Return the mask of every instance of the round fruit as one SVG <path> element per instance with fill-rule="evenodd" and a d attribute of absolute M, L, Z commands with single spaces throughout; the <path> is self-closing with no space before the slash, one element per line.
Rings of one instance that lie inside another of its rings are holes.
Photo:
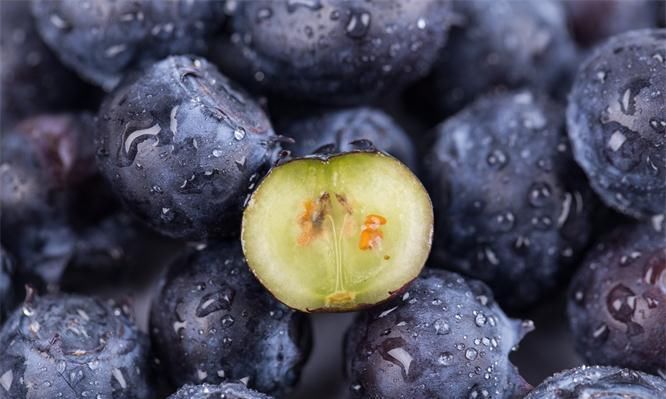
<path fill-rule="evenodd" d="M 576 52 L 575 46 L 568 33 L 563 5 L 557 0 L 522 1 L 506 0 L 495 0 L 491 8 L 486 0 L 453 1 L 453 10 L 457 17 L 451 29 L 448 41 L 440 51 L 432 70 L 432 81 L 427 82 L 428 92 L 438 106 L 440 117 L 453 114 L 483 94 L 508 88 L 533 87 L 543 91 L 554 91 L 563 86 L 563 81 L 571 71 L 570 65 L 574 64 Z"/>
<path fill-rule="evenodd" d="M 38 29 L 45 42 L 57 53 L 61 60 L 85 78 L 107 90 L 112 90 L 129 70 L 146 66 L 155 61 L 171 54 L 203 53 L 206 48 L 205 38 L 214 32 L 224 17 L 223 2 L 203 0 L 173 1 L 151 0 L 140 1 L 128 0 L 52 0 L 32 2 L 32 7 Z"/>
<path fill-rule="evenodd" d="M 306 316 L 286 308 L 265 291 L 250 272 L 238 243 L 221 242 L 210 244 L 207 248 L 187 254 L 171 265 L 158 295 L 153 302 L 150 321 L 153 342 L 164 369 L 174 385 L 209 383 L 220 383 L 229 379 L 242 380 L 250 387 L 270 394 L 282 395 L 298 382 L 301 369 L 309 354 L 310 336 L 310 324 Z"/>
<path fill-rule="evenodd" d="M 308 312 L 321 311 L 348 311 L 378 303 L 392 296 L 418 275 L 429 254 L 433 227 L 432 205 L 427 193 L 420 182 L 405 165 L 390 156 L 374 152 L 352 152 L 328 157 L 309 157 L 293 160 L 272 169 L 252 195 L 244 212 L 241 239 L 248 263 L 259 280 L 282 302 L 293 308 Z"/>
<path fill-rule="evenodd" d="M 38 33 L 30 10 L 31 2 L 22 0 L 5 0 L 0 3 L 0 91 L 2 98 L 0 105 L 0 126 L 3 134 L 19 120 L 44 112 L 70 111 L 84 107 L 97 106 L 92 87 L 83 83 L 74 72 L 62 65 L 56 56 L 41 39 Z"/>
<path fill-rule="evenodd" d="M 563 2 L 567 12 L 570 29 L 578 44 L 587 47 L 594 45 L 608 38 L 632 30 L 657 27 L 659 15 L 664 15 L 659 9 L 660 1 L 650 0 L 633 0 L 629 1 L 621 0 L 569 0 Z"/>
<path fill-rule="evenodd" d="M 92 135 L 94 126 L 92 114 L 70 114 L 36 115 L 20 122 L 11 130 L 5 133 L 0 140 L 3 164 L 0 168 L 0 207 L 2 214 L 0 225 L 3 246 L 15 256 L 21 273 L 39 277 L 48 284 L 58 284 L 66 268 L 77 263 L 77 256 L 84 252 L 79 244 L 88 239 L 88 232 L 97 228 L 97 224 L 115 209 L 117 202 L 101 177 L 95 165 L 95 148 Z"/>
<path fill-rule="evenodd" d="M 456 273 L 429 269 L 410 285 L 403 295 L 371 311 L 361 313 L 348 332 L 346 346 L 347 372 L 351 379 L 352 398 L 402 398 L 425 399 L 474 398 L 513 398 L 525 393 L 529 386 L 520 376 L 508 358 L 509 354 L 527 332 L 533 329 L 532 322 L 509 319 L 494 301 L 490 289 L 480 281 L 466 280 Z"/>
<path fill-rule="evenodd" d="M 648 372 L 666 374 L 666 237 L 664 233 L 666 226 L 661 216 L 654 225 L 621 226 L 598 243 L 589 254 L 572 282 L 568 302 L 568 317 L 576 340 L 578 352 L 591 364 L 620 366 Z"/>
<path fill-rule="evenodd" d="M 364 142 L 395 157 L 415 171 L 416 164 L 416 155 L 414 147 L 408 135 L 396 123 L 389 115 L 378 109 L 367 107 L 358 107 L 320 113 L 299 119 L 294 119 L 286 123 L 284 128 L 279 130 L 282 134 L 294 140 L 294 144 L 284 144 L 285 149 L 291 150 L 292 155 L 300 157 L 315 154 L 329 154 L 353 151 L 356 145 Z"/>
<path fill-rule="evenodd" d="M 426 161 L 427 182 L 434 202 L 437 225 L 433 257 L 439 265 L 482 280 L 490 285 L 501 305 L 516 309 L 530 306 L 554 290 L 574 269 L 590 235 L 592 211 L 596 205 L 583 173 L 578 169 L 571 155 L 564 127 L 563 109 L 542 95 L 527 90 L 483 97 L 436 127 L 437 140 Z"/>
<path fill-rule="evenodd" d="M 661 399 L 666 397 L 666 381 L 658 377 L 636 371 L 611 367 L 583 366 L 578 368 L 567 370 L 554 375 L 535 388 L 525 399 L 590 399 L 594 398 L 605 399 Z"/>
<path fill-rule="evenodd" d="M 358 103 L 387 92 L 394 92 L 427 73 L 439 49 L 445 41 L 450 13 L 447 1 L 433 0 L 392 0 L 374 1 L 352 0 L 278 1 L 238 1 L 232 20 L 229 36 L 215 48 L 213 58 L 226 73 L 249 86 L 287 98 L 296 98 L 322 103 Z"/>
<path fill-rule="evenodd" d="M 203 385 L 186 385 L 182 387 L 175 393 L 166 399 L 271 399 L 270 397 L 253 390 L 249 389 L 242 383 L 224 383 L 220 385 L 201 384 Z"/>
<path fill-rule="evenodd" d="M 66 295 L 35 297 L 29 291 L 27 300 L 7 321 L 0 332 L 0 391 L 4 398 L 114 398 L 151 399 L 154 394 L 149 378 L 151 374 L 148 338 L 139 331 L 128 315 L 125 307 L 89 297 Z"/>
<path fill-rule="evenodd" d="M 568 132 L 571 139 L 576 160 L 589 177 L 591 186 L 606 204 L 627 215 L 638 218 L 664 213 L 666 201 L 666 104 L 666 29 L 634 31 L 614 37 L 596 49 L 581 66 L 570 94 L 567 112 Z"/>
<path fill-rule="evenodd" d="M 204 59 L 185 56 L 172 56 L 153 65 L 143 73 L 123 82 L 105 101 L 100 109 L 97 133 L 98 147 L 98 162 L 101 170 L 130 210 L 155 230 L 169 236 L 194 240 L 237 233 L 244 199 L 263 170 L 267 169 L 273 153 L 275 137 L 269 121 L 259 106 Z"/>

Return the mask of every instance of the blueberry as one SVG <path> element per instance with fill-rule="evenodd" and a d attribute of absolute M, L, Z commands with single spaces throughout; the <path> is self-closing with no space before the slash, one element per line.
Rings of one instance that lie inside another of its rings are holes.
<path fill-rule="evenodd" d="M 199 385 L 186 385 L 182 387 L 174 394 L 166 399 L 217 399 L 221 398 L 228 399 L 270 399 L 270 397 L 248 388 L 243 383 L 224 383 L 220 385 L 203 384 Z"/>
<path fill-rule="evenodd" d="M 606 204 L 627 215 L 639 218 L 664 212 L 666 201 L 666 114 L 666 30 L 643 30 L 626 33 L 612 38 L 594 51 L 581 66 L 570 94 L 567 112 L 568 132 L 572 142 L 575 158 L 589 177 L 592 187 Z"/>
<path fill-rule="evenodd" d="M 116 201 L 105 187 L 95 165 L 94 145 L 92 137 L 93 119 L 90 114 L 71 114 L 40 115 L 24 120 L 2 136 L 1 141 L 2 168 L 0 168 L 0 204 L 3 213 L 0 222 L 3 244 L 17 259 L 22 271 L 38 275 L 48 283 L 57 283 L 75 251 L 78 232 L 95 223 L 116 207 Z"/>
<path fill-rule="evenodd" d="M 647 399 L 660 399 L 666 397 L 666 381 L 651 375 L 636 371 L 611 367 L 587 366 L 568 370 L 555 374 L 533 390 L 525 399 L 574 399 L 603 398 L 612 399 L 616 398 Z"/>
<path fill-rule="evenodd" d="M 449 115 L 459 110 L 482 94 L 503 88 L 516 88 L 527 85 L 544 90 L 556 90 L 563 85 L 562 80 L 570 73 L 568 69 L 575 57 L 575 47 L 567 31 L 565 16 L 562 5 L 558 0 L 526 1 L 501 0 L 494 2 L 491 8 L 486 0 L 454 1 L 454 11 L 459 17 L 451 30 L 448 42 L 442 49 L 433 68 L 432 79 L 428 81 L 430 97 L 434 97 L 440 115 Z"/>
<path fill-rule="evenodd" d="M 268 1 L 236 2 L 228 39 L 221 40 L 213 50 L 213 59 L 231 76 L 259 90 L 288 98 L 298 98 L 321 103 L 358 103 L 385 93 L 397 91 L 406 84 L 427 73 L 439 49 L 445 40 L 450 13 L 447 1 L 428 0 L 408 1 L 389 0 L 373 2 L 361 1 L 323 0 L 294 1 L 290 0 Z"/>
<path fill-rule="evenodd" d="M 0 246 L 0 326 L 1 326 L 9 312 L 13 308 L 14 300 L 14 296 L 13 281 L 16 267 L 13 258 Z"/>
<path fill-rule="evenodd" d="M 320 113 L 287 122 L 280 132 L 287 137 L 294 139 L 294 144 L 284 146 L 296 156 L 304 156 L 316 153 L 337 153 L 346 152 L 356 149 L 366 141 L 377 149 L 393 155 L 414 170 L 416 163 L 416 156 L 414 147 L 406 133 L 395 123 L 391 117 L 378 109 L 367 107 L 358 107 Z"/>
<path fill-rule="evenodd" d="M 583 175 L 577 168 L 571 156 L 564 128 L 563 110 L 543 96 L 529 91 L 519 91 L 482 98 L 435 128 L 438 139 L 427 159 L 426 166 L 430 191 L 434 203 L 436 224 L 433 257 L 443 266 L 480 279 L 491 285 L 500 303 L 511 308 L 521 308 L 533 304 L 553 290 L 576 264 L 578 256 L 587 243 L 590 231 L 592 211 L 596 205 Z"/>
<path fill-rule="evenodd" d="M 570 28 L 574 37 L 579 44 L 586 47 L 596 44 L 612 36 L 632 30 L 657 27 L 659 14 L 658 6 L 661 1 L 649 0 L 634 0 L 630 1 L 618 0 L 563 0 L 566 10 Z"/>
<path fill-rule="evenodd" d="M 38 34 L 31 14 L 29 1 L 5 0 L 0 3 L 0 77 L 2 97 L 0 116 L 1 127 L 4 132 L 20 119 L 42 112 L 57 112 L 83 108 L 87 104 L 94 101 L 96 94 L 92 87 L 85 84 L 72 72 L 62 65 L 58 59 L 42 41 Z"/>
<path fill-rule="evenodd" d="M 653 224 L 622 226 L 603 238 L 591 251 L 572 282 L 568 302 L 568 317 L 576 340 L 578 352 L 591 364 L 612 365 L 666 375 L 666 287 L 666 242 L 664 234 L 666 224 L 661 216 Z"/>
<path fill-rule="evenodd" d="M 244 379 L 249 387 L 271 394 L 279 395 L 285 392 L 298 381 L 301 368 L 309 353 L 310 324 L 303 314 L 297 313 L 278 303 L 259 283 L 249 270 L 238 242 L 212 243 L 205 249 L 187 254 L 171 265 L 158 295 L 153 302 L 150 325 L 154 344 L 168 375 L 175 385 L 223 382 L 228 379 Z"/>
<path fill-rule="evenodd" d="M 259 176 L 268 166 L 273 155 L 276 137 L 266 116 L 256 103 L 204 59 L 182 56 L 173 56 L 157 63 L 121 84 L 104 102 L 100 110 L 97 133 L 98 147 L 98 165 L 129 209 L 156 231 L 172 237 L 198 239 L 229 234 L 238 231 L 241 210 L 245 197 L 254 186 Z"/>
<path fill-rule="evenodd" d="M 351 390 L 353 398 L 486 398 L 510 398 L 525 392 L 529 387 L 508 359 L 508 355 L 526 333 L 533 329 L 532 322 L 509 319 L 494 301 L 490 289 L 480 281 L 468 280 L 454 273 L 440 270 L 428 270 L 410 285 L 402 296 L 368 312 L 361 313 L 350 329 L 346 341 L 347 372 L 351 379 Z"/>
<path fill-rule="evenodd" d="M 137 267 L 142 271 L 148 267 L 144 265 L 147 244 L 158 242 L 153 234 L 124 212 L 118 211 L 90 225 L 75 229 L 69 252 L 67 254 L 67 262 L 60 278 L 60 285 L 62 289 L 71 292 L 90 292 L 90 290 L 103 284 L 112 285 L 136 280 L 138 276 Z"/>
<path fill-rule="evenodd" d="M 184 1 L 172 1 L 150 0 L 137 2 L 132 0 L 87 0 L 83 3 L 78 0 L 55 0 L 51 1 L 34 1 L 32 9 L 38 29 L 45 42 L 55 51 L 62 61 L 87 79 L 108 91 L 117 85 L 126 72 L 135 68 L 140 68 L 171 54 L 202 53 L 206 50 L 205 39 L 213 33 L 224 17 L 223 2 L 202 0 Z"/>
<path fill-rule="evenodd" d="M 152 398 L 152 389 L 149 379 L 149 343 L 147 337 L 139 331 L 122 306 L 89 297 L 66 295 L 35 297 L 30 293 L 26 301 L 7 321 L 0 332 L 0 392 L 9 399 L 30 398 L 118 398 L 135 399 Z"/>

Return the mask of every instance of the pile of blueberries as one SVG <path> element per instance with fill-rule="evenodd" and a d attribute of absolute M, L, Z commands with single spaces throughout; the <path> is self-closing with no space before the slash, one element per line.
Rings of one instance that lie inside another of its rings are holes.
<path fill-rule="evenodd" d="M 360 140 L 403 161 L 425 184 L 436 212 L 431 256 L 419 277 L 388 301 L 358 312 L 344 339 L 345 398 L 509 399 L 666 398 L 666 2 L 659 0 L 119 0 L 10 0 L 0 2 L 1 123 L 0 164 L 1 259 L 0 276 L 0 398 L 183 399 L 258 399 L 289 398 L 308 359 L 313 338 L 310 315 L 288 308 L 270 295 L 249 270 L 238 238 L 245 202 L 267 172 L 286 157 L 305 157 L 323 149 L 338 153 L 352 151 Z M 526 333 L 541 327 L 523 318 L 550 300 L 564 295 L 571 334 L 585 366 L 559 372 L 534 388 L 508 359 Z M 154 286 L 147 323 L 135 322 L 136 301 L 116 295 L 141 286 Z"/>

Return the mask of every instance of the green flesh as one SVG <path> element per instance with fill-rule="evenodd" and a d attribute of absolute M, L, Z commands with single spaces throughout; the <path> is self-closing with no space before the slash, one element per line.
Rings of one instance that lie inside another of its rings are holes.
<path fill-rule="evenodd" d="M 378 153 L 356 152 L 333 157 L 327 160 L 308 158 L 292 161 L 273 169 L 253 194 L 243 215 L 242 244 L 248 263 L 262 283 L 281 301 L 290 307 L 305 311 L 346 311 L 385 300 L 418 275 L 430 251 L 433 219 L 431 202 L 423 186 L 410 170 L 394 158 Z M 382 216 L 386 222 L 382 225 L 379 218 L 370 215 Z"/>

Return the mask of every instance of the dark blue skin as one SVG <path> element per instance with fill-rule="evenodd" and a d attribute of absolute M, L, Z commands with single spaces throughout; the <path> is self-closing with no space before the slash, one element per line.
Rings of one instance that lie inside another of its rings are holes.
<path fill-rule="evenodd" d="M 23 118 L 45 112 L 57 112 L 96 107 L 97 91 L 80 80 L 75 73 L 66 68 L 42 41 L 36 29 L 30 10 L 30 2 L 21 0 L 5 0 L 0 3 L 0 90 L 2 94 L 0 117 L 0 126 L 4 133 Z"/>
<path fill-rule="evenodd" d="M 83 255 L 78 244 L 90 239 L 89 234 L 105 218 L 117 209 L 117 202 L 105 185 L 95 165 L 93 134 L 93 119 L 90 114 L 71 114 L 40 115 L 26 119 L 2 136 L 0 149 L 4 167 L 0 171 L 0 208 L 2 215 L 0 222 L 2 243 L 17 259 L 20 266 L 20 273 L 35 276 L 47 284 L 57 284 L 67 266 L 76 263 L 76 254 Z M 129 232 L 128 237 L 136 236 Z"/>
<path fill-rule="evenodd" d="M 619 0 L 561 0 L 565 5 L 570 28 L 577 43 L 584 47 L 591 47 L 615 35 L 633 30 L 657 27 L 659 16 L 663 16 L 663 0 L 633 0 L 629 1 Z"/>
<path fill-rule="evenodd" d="M 525 394 L 530 387 L 520 376 L 508 358 L 510 351 L 533 327 L 532 322 L 509 319 L 494 301 L 491 290 L 483 283 L 476 280 L 467 280 L 458 274 L 441 270 L 427 269 L 396 298 L 369 311 L 361 312 L 348 331 L 346 341 L 346 370 L 350 380 L 350 391 L 353 398 L 393 399 L 506 398 L 518 397 Z"/>
<path fill-rule="evenodd" d="M 204 59 L 186 56 L 171 56 L 125 81 L 106 98 L 99 112 L 98 127 L 96 131 L 99 167 L 127 208 L 153 229 L 164 235 L 192 240 L 200 240 L 237 233 L 240 228 L 240 219 L 243 202 L 264 171 L 268 169 L 276 148 L 276 137 L 267 117 L 255 102 Z"/>
<path fill-rule="evenodd" d="M 426 159 L 426 184 L 434 204 L 436 229 L 432 257 L 436 264 L 482 280 L 489 284 L 502 305 L 513 309 L 529 307 L 546 296 L 561 284 L 563 279 L 572 273 L 590 234 L 593 211 L 597 206 L 583 174 L 573 161 L 564 129 L 563 109 L 543 96 L 529 91 L 520 91 L 484 97 L 436 127 L 437 141 Z"/>
<path fill-rule="evenodd" d="M 589 253 L 571 283 L 568 298 L 568 317 L 579 354 L 590 364 L 621 366 L 656 374 L 666 375 L 666 275 L 666 224 L 663 219 L 650 223 L 621 226 L 602 238 Z"/>
<path fill-rule="evenodd" d="M 363 140 L 369 141 L 376 149 L 390 154 L 399 159 L 413 170 L 416 168 L 416 153 L 410 138 L 395 122 L 390 116 L 377 109 L 366 107 L 359 107 L 319 113 L 298 119 L 286 121 L 279 130 L 281 134 L 294 140 L 294 143 L 288 143 L 282 146 L 298 157 L 310 155 L 316 152 L 330 154 L 350 151 L 357 148 L 354 143 Z"/>
<path fill-rule="evenodd" d="M 14 292 L 13 283 L 16 267 L 13 258 L 0 246 L 0 326 L 2 325 L 7 315 L 14 306 Z"/>
<path fill-rule="evenodd" d="M 666 397 L 666 380 L 652 375 L 632 370 L 612 367 L 584 366 L 578 368 L 567 370 L 554 375 L 535 388 L 525 399 L 586 399 L 590 398 L 611 399 L 661 399 Z"/>
<path fill-rule="evenodd" d="M 258 91 L 274 94 L 287 99 L 300 99 L 322 104 L 339 103 L 359 103 L 402 88 L 408 83 L 426 74 L 434 61 L 437 51 L 445 41 L 450 15 L 449 1 L 423 0 L 346 1 L 338 0 L 294 1 L 288 0 L 271 1 L 270 0 L 236 2 L 227 37 L 221 38 L 210 57 L 229 75 Z"/>
<path fill-rule="evenodd" d="M 206 40 L 224 20 L 224 2 L 200 0 L 190 1 L 174 1 L 148 0 L 139 2 L 130 0 L 113 1 L 109 0 L 56 0 L 33 2 L 32 9 L 38 29 L 45 42 L 55 51 L 62 61 L 76 71 L 83 77 L 108 91 L 114 88 L 129 70 L 145 67 L 162 58 L 172 54 L 203 53 L 206 49 Z"/>
<path fill-rule="evenodd" d="M 166 399 L 218 399 L 222 398 L 227 399 L 271 399 L 271 397 L 250 389 L 241 383 L 234 383 L 230 382 L 219 385 L 204 384 L 200 385 L 186 385 L 182 387 L 175 393 Z"/>
<path fill-rule="evenodd" d="M 655 29 L 629 32 L 612 38 L 594 50 L 581 66 L 570 94 L 567 111 L 567 126 L 576 160 L 588 176 L 592 187 L 606 204 L 620 212 L 635 218 L 646 218 L 652 215 L 664 213 L 666 201 L 666 106 L 666 29 Z"/>
<path fill-rule="evenodd" d="M 575 46 L 568 33 L 563 6 L 559 0 L 519 1 L 505 0 L 495 1 L 490 8 L 486 0 L 455 1 L 453 9 L 457 16 L 450 33 L 449 40 L 441 50 L 433 68 L 427 91 L 429 97 L 433 98 L 440 118 L 455 113 L 482 94 L 507 88 L 532 87 L 545 91 L 556 91 L 562 89 L 563 82 L 575 63 Z"/>
<path fill-rule="evenodd" d="M 150 327 L 154 345 L 166 373 L 174 385 L 209 383 L 218 384 L 230 379 L 235 380 L 246 379 L 247 386 L 265 393 L 280 396 L 289 391 L 299 379 L 301 369 L 309 354 L 310 336 L 310 324 L 305 315 L 291 310 L 278 302 L 265 290 L 252 274 L 245 260 L 239 243 L 235 242 L 210 243 L 207 248 L 185 254 L 171 265 L 151 308 Z"/>
<path fill-rule="evenodd" d="M 152 399 L 154 394 L 150 379 L 150 359 L 148 338 L 140 332 L 128 315 L 126 307 L 89 297 L 66 295 L 35 297 L 30 292 L 28 298 L 7 321 L 0 332 L 0 376 L 2 397 L 10 399 L 26 399 L 49 398 L 76 399 L 83 398 Z"/>

